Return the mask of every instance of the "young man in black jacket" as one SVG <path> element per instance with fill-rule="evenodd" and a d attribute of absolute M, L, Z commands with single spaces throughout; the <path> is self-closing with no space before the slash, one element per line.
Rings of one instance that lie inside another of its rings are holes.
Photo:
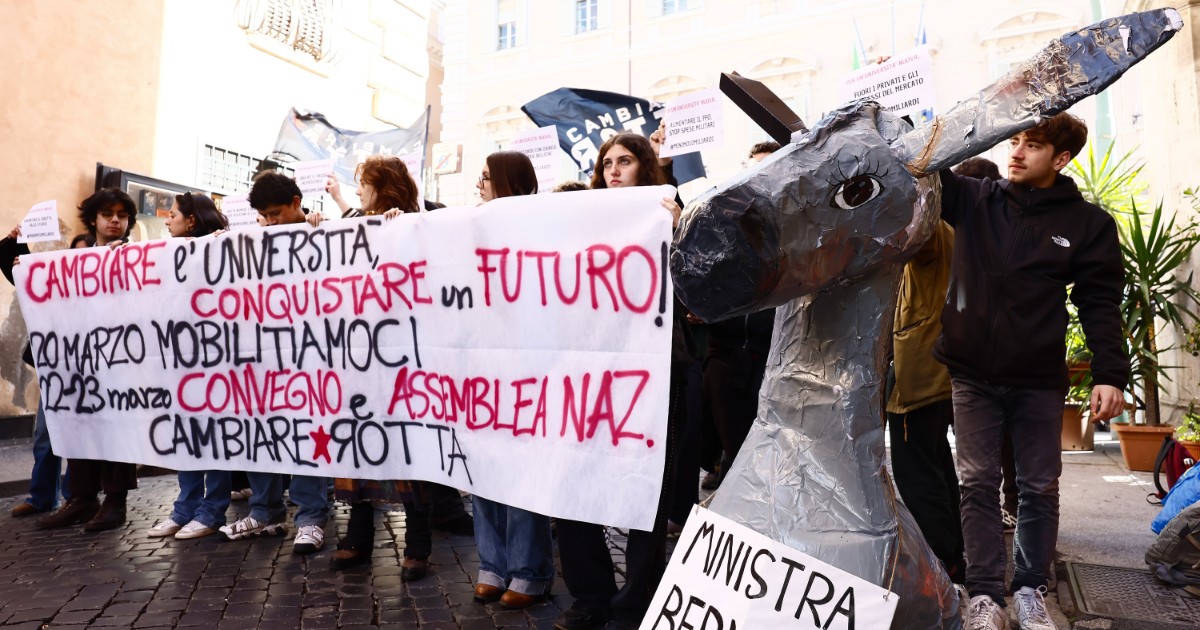
<path fill-rule="evenodd" d="M 955 227 L 956 241 L 950 282 L 942 315 L 943 330 L 934 354 L 951 372 L 959 474 L 963 484 L 962 521 L 967 557 L 966 585 L 971 597 L 968 628 L 1008 628 L 1004 607 L 1005 548 L 999 501 L 1001 441 L 1006 429 L 1013 439 L 1019 494 L 1014 576 L 1011 585 L 1022 629 L 1054 629 L 1042 599 L 1054 559 L 1059 515 L 1060 437 L 1064 397 L 1068 384 L 1065 362 L 1066 296 L 1076 305 L 1093 359 L 1092 421 L 1113 418 L 1121 409 L 1130 366 L 1124 350 L 1119 310 L 1124 276 L 1115 221 L 1105 211 L 1083 200 L 1072 179 L 1059 173 L 1086 143 L 1087 125 L 1064 112 L 1011 138 L 1008 180 L 977 180 L 942 171 L 942 218 Z"/>

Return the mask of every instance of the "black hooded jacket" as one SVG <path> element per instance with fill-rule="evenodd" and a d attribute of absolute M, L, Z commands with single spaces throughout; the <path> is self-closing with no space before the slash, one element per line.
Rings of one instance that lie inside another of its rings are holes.
<path fill-rule="evenodd" d="M 1125 279 L 1115 220 L 1104 211 L 1083 199 L 1071 178 L 1059 174 L 1052 187 L 1038 190 L 1004 180 L 977 179 L 957 176 L 947 170 L 941 171 L 943 219 L 955 227 L 955 244 L 951 278 L 941 318 L 943 330 L 933 353 L 953 374 L 1005 386 L 1066 389 L 1069 383 L 1065 363 L 1066 302 L 1068 286 L 1074 284 L 1069 297 L 1077 308 L 1092 358 L 1093 383 L 1126 388 L 1130 366 L 1124 347 L 1119 307 Z"/>

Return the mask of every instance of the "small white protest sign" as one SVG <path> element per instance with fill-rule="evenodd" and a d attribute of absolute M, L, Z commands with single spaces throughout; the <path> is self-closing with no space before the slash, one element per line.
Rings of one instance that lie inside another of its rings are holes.
<path fill-rule="evenodd" d="M 318 195 L 324 193 L 328 177 L 333 173 L 334 159 L 329 159 L 298 162 L 294 164 L 295 181 L 304 195 Z"/>
<path fill-rule="evenodd" d="M 17 243 L 26 243 L 56 241 L 62 239 L 59 230 L 56 199 L 38 203 L 31 208 L 22 220 L 20 226 L 21 232 L 17 239 Z"/>
<path fill-rule="evenodd" d="M 258 213 L 250 205 L 248 198 L 248 193 L 238 193 L 224 196 L 221 201 L 221 210 L 228 222 L 230 229 L 239 229 L 249 227 L 256 227 L 258 223 Z"/>
<path fill-rule="evenodd" d="M 409 174 L 415 182 L 417 186 L 418 196 L 417 202 L 419 211 L 424 211 L 424 183 L 422 173 L 423 159 L 424 155 L 423 150 L 397 156 L 400 160 L 404 162 Z"/>
<path fill-rule="evenodd" d="M 697 506 L 692 511 L 648 611 L 639 630 L 678 630 L 682 628 L 725 630 L 772 628 L 839 630 L 883 630 L 889 628 L 900 597 L 876 585 L 780 543 L 716 513 Z"/>
<path fill-rule="evenodd" d="M 897 55 L 885 62 L 864 67 L 842 78 L 839 88 L 840 99 L 844 102 L 863 99 L 877 101 L 888 111 L 898 116 L 915 115 L 922 111 L 935 108 L 935 95 L 931 62 L 928 47 L 923 46 Z"/>
<path fill-rule="evenodd" d="M 665 107 L 664 121 L 666 126 L 666 137 L 660 152 L 660 157 L 668 157 L 698 151 L 705 148 L 715 148 L 723 145 L 723 106 L 721 94 L 718 89 L 707 89 L 672 99 Z"/>
<path fill-rule="evenodd" d="M 539 187 L 539 192 L 545 192 L 553 188 L 556 183 L 557 175 L 556 160 L 559 148 L 557 126 L 552 125 L 532 130 L 519 132 L 508 144 L 508 150 L 523 152 L 531 160 L 537 176 Z"/>

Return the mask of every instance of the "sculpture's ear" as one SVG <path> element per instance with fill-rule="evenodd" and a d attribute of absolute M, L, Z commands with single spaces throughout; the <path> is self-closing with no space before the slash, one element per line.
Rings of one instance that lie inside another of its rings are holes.
<path fill-rule="evenodd" d="M 744 111 L 747 115 L 776 141 L 783 145 L 789 144 L 793 132 L 806 130 L 804 123 L 787 105 L 766 86 L 760 82 L 743 77 L 734 72 L 721 74 L 719 86 L 722 92 Z"/>
<path fill-rule="evenodd" d="M 1065 110 L 1075 103 L 1108 87 L 1127 70 L 1171 38 L 1183 23 L 1176 9 L 1166 8 L 1108 19 L 1080 30 L 1065 34 L 1003 77 L 924 126 L 905 135 L 892 144 L 892 149 L 914 175 L 921 176 L 952 166 L 962 160 L 980 153 L 1047 118 Z"/>

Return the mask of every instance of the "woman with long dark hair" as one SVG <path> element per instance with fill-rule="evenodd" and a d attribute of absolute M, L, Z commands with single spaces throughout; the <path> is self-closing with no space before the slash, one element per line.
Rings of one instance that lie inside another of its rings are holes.
<path fill-rule="evenodd" d="M 231 501 L 231 472 L 219 470 L 182 471 L 177 474 L 180 492 L 170 515 L 150 528 L 146 535 L 153 537 L 173 537 L 180 540 L 198 538 L 214 534 L 226 521 L 226 511 Z M 208 195 L 189 192 L 175 197 L 175 202 L 165 223 L 170 236 L 195 238 L 205 236 L 228 227 L 228 222 Z"/>
<path fill-rule="evenodd" d="M 677 301 L 673 332 L 667 446 L 668 455 L 653 531 L 629 530 L 626 554 L 625 586 L 620 589 L 616 585 L 614 567 L 602 525 L 562 519 L 555 521 L 563 578 L 574 602 L 556 621 L 555 627 L 566 630 L 602 628 L 614 615 L 627 622 L 640 622 L 665 568 L 666 532 L 673 480 L 680 470 L 689 471 L 679 461 L 681 432 L 684 421 L 683 395 L 692 358 L 684 308 Z M 658 158 L 653 143 L 639 134 L 621 133 L 607 139 L 599 149 L 591 182 L 592 189 L 618 188 L 667 184 L 669 179 Z M 661 203 L 677 225 L 681 206 L 674 198 L 664 198 Z M 690 480 L 692 492 L 698 491 L 698 465 Z"/>

